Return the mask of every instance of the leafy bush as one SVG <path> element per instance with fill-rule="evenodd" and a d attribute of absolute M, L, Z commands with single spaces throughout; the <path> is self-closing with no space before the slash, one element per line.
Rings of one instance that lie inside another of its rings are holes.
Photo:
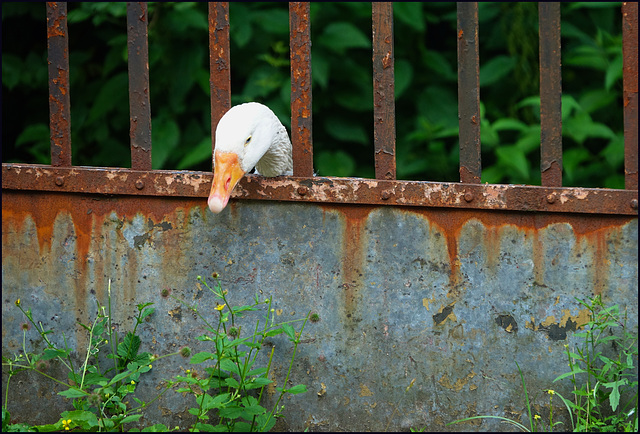
<path fill-rule="evenodd" d="M 564 185 L 623 188 L 622 66 L 620 2 L 561 3 L 562 25 Z M 398 178 L 458 182 L 456 3 L 399 3 L 394 3 L 395 81 Z M 537 3 L 479 2 L 481 129 L 483 165 L 482 182 L 540 184 L 539 88 Z M 311 3 L 314 165 L 320 175 L 373 177 L 373 110 L 371 52 L 371 8 L 369 3 L 322 3 Z M 150 2 L 149 7 L 149 54 L 154 168 L 211 170 L 207 4 L 194 2 Z M 124 3 L 69 3 L 73 162 L 78 165 L 130 166 L 127 82 L 126 11 Z M 44 3 L 3 3 L 3 161 L 49 162 L 48 115 L 45 10 Z M 286 126 L 290 126 L 290 77 L 287 3 L 230 3 L 232 104 L 256 100 L 270 106 Z"/>

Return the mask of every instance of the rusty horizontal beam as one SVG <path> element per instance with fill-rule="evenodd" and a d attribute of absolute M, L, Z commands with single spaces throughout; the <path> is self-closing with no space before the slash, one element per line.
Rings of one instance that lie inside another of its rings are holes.
<path fill-rule="evenodd" d="M 418 181 L 406 181 L 324 177 L 281 177 L 269 178 L 248 174 L 237 186 L 231 197 L 239 199 L 385 205 L 466 208 L 476 209 L 597 214 L 637 215 L 638 190 L 627 190 L 489 184 L 449 183 Z M 43 165 L 2 164 L 2 189 L 14 190 L 54 191 L 119 195 L 166 196 L 207 198 L 212 180 L 212 173 L 205 172 L 156 170 L 148 172 L 117 168 L 79 167 L 66 168 Z"/>

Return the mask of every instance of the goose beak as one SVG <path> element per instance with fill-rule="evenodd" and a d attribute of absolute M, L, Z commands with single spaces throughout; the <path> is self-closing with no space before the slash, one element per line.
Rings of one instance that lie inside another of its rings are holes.
<path fill-rule="evenodd" d="M 228 202 L 232 191 L 240 179 L 244 176 L 245 172 L 241 168 L 237 153 L 227 152 L 216 152 L 215 156 L 214 177 L 212 186 L 208 200 L 209 209 L 214 213 L 219 213 L 224 209 Z"/>

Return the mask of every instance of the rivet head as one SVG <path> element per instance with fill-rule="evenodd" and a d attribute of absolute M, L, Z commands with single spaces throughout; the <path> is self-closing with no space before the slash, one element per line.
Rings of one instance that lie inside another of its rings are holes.
<path fill-rule="evenodd" d="M 466 202 L 470 202 L 473 201 L 474 197 L 473 193 L 468 191 L 464 193 L 464 198 Z"/>
<path fill-rule="evenodd" d="M 299 186 L 297 189 L 297 193 L 302 196 L 306 195 L 308 192 L 308 187 L 304 186 Z"/>
<path fill-rule="evenodd" d="M 136 188 L 139 190 L 143 189 L 145 185 L 144 181 L 140 179 L 138 179 L 135 183 Z"/>
<path fill-rule="evenodd" d="M 57 186 L 62 186 L 64 183 L 64 178 L 62 176 L 58 176 L 57 178 L 56 176 L 55 182 Z"/>
<path fill-rule="evenodd" d="M 635 210 L 639 209 L 638 208 L 638 200 L 636 199 L 632 199 L 630 203 L 631 208 Z"/>
<path fill-rule="evenodd" d="M 386 190 L 384 190 L 381 194 L 382 201 L 383 200 L 388 200 L 391 196 L 391 195 L 390 191 Z"/>
<path fill-rule="evenodd" d="M 556 195 L 552 193 L 553 194 L 549 194 L 546 199 L 549 204 L 550 204 L 554 203 L 556 199 Z"/>

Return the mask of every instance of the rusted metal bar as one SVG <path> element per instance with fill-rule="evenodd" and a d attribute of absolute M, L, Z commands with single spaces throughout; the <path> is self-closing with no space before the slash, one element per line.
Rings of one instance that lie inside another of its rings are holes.
<path fill-rule="evenodd" d="M 210 2 L 208 8 L 209 41 L 210 55 L 211 124 L 212 138 L 212 152 L 215 145 L 215 131 L 219 121 L 222 117 L 231 107 L 230 50 L 229 27 L 229 6 L 228 2 Z M 212 168 L 213 166 L 213 152 L 212 154 Z"/>
<path fill-rule="evenodd" d="M 638 2 L 622 2 L 623 30 L 623 88 L 624 122 L 625 162 L 625 189 L 630 190 L 638 190 L 638 184 Z"/>
<path fill-rule="evenodd" d="M 148 18 L 146 2 L 127 2 L 127 33 L 129 85 L 131 160 L 132 168 L 138 170 L 152 170 L 151 143 L 151 117 L 149 89 L 148 42 Z"/>
<path fill-rule="evenodd" d="M 47 38 L 48 60 L 49 92 L 51 165 L 56 167 L 72 165 L 70 121 L 69 64 L 68 47 L 67 2 L 47 2 L 46 6 L 47 14 Z"/>
<path fill-rule="evenodd" d="M 546 186 L 562 186 L 562 135 L 561 100 L 562 93 L 561 76 L 561 37 L 560 2 L 539 2 L 539 51 L 540 73 L 540 105 L 541 139 L 541 185 Z"/>
<path fill-rule="evenodd" d="M 479 51 L 478 44 L 478 7 L 477 2 L 457 2 L 457 26 L 458 86 L 459 135 L 460 157 L 460 178 L 462 183 L 480 183 L 481 177 L 480 121 Z"/>
<path fill-rule="evenodd" d="M 393 27 L 393 2 L 372 2 L 373 69 L 374 122 L 375 174 L 376 179 L 396 180 L 396 148 L 394 78 L 394 50 Z"/>
<path fill-rule="evenodd" d="M 348 204 L 365 204 L 406 206 L 439 207 L 540 212 L 561 212 L 568 213 L 637 215 L 638 192 L 630 190 L 513 185 L 462 183 L 444 183 L 417 181 L 377 180 L 356 178 L 302 177 L 269 178 L 256 175 L 247 175 L 240 182 L 231 196 L 236 199 L 267 200 Z M 143 171 L 128 169 L 84 167 L 58 168 L 45 165 L 6 164 L 2 164 L 2 188 L 9 190 L 55 191 L 94 194 L 154 196 L 175 197 L 202 197 L 204 208 L 213 177 L 210 172 L 172 171 L 165 170 Z"/>
<path fill-rule="evenodd" d="M 306 2 L 289 2 L 290 30 L 291 89 L 291 135 L 293 150 L 293 171 L 295 176 L 313 177 L 312 113 L 311 50 L 310 27 L 310 4 Z"/>

